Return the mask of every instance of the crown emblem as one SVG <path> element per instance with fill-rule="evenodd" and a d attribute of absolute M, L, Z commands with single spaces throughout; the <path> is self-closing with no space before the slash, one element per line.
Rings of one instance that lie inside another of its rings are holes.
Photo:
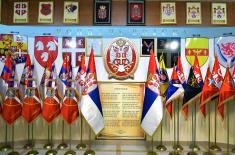
<path fill-rule="evenodd" d="M 106 6 L 102 5 L 100 7 L 101 10 L 105 10 L 106 8 Z"/>
<path fill-rule="evenodd" d="M 126 41 L 122 39 L 119 39 L 116 43 L 117 45 L 121 47 L 125 45 L 126 43 Z"/>

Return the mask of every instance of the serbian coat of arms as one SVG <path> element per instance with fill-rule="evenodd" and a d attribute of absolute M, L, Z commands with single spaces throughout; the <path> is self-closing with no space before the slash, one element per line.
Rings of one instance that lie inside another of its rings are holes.
<path fill-rule="evenodd" d="M 136 50 L 133 44 L 129 39 L 125 38 L 116 38 L 118 39 L 114 39 L 108 47 L 106 51 L 104 59 L 105 59 L 105 65 L 106 69 L 109 74 L 109 78 L 113 78 L 117 79 L 122 80 L 129 78 L 134 78 L 134 73 L 136 70 L 138 63 L 138 56 L 136 52 Z"/>
<path fill-rule="evenodd" d="M 34 51 L 34 55 L 36 59 L 41 66 L 46 67 L 49 56 L 49 54 L 52 58 L 53 63 L 54 62 L 58 55 L 58 39 L 57 37 L 49 36 L 36 36 L 35 38 Z"/>
<path fill-rule="evenodd" d="M 215 41 L 215 53 L 218 57 L 219 62 L 222 66 L 227 67 L 233 67 L 235 64 L 235 36 L 227 36 L 225 37 L 216 38 Z"/>

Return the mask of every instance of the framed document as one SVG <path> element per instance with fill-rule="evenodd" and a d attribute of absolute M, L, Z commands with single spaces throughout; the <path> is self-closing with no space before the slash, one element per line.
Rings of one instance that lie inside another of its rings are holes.
<path fill-rule="evenodd" d="M 143 0 L 128 0 L 127 3 L 127 24 L 130 25 L 144 25 L 145 23 L 145 1 Z"/>
<path fill-rule="evenodd" d="M 13 19 L 13 23 L 27 23 L 28 21 L 28 2 L 14 2 L 14 8 Z"/>
<path fill-rule="evenodd" d="M 89 56 L 92 48 L 94 49 L 94 56 L 102 56 L 102 45 L 103 41 L 102 37 L 88 37 L 90 38 L 86 38 L 86 56 Z"/>
<path fill-rule="evenodd" d="M 176 7 L 175 2 L 162 2 L 161 5 L 161 24 L 174 24 L 178 23 L 176 21 Z"/>
<path fill-rule="evenodd" d="M 54 9 L 53 2 L 51 1 L 48 1 L 44 2 L 39 2 L 39 8 L 38 19 L 38 23 L 53 23 L 53 13 Z"/>
<path fill-rule="evenodd" d="M 111 24 L 111 1 L 109 0 L 95 0 L 94 3 L 94 17 L 93 15 L 94 20 L 94 24 Z"/>
<path fill-rule="evenodd" d="M 141 40 L 141 50 L 142 48 L 141 52 L 141 56 L 150 56 L 150 51 L 153 50 L 155 56 L 156 52 L 155 51 L 155 39 L 151 37 L 143 37 Z"/>
<path fill-rule="evenodd" d="M 201 24 L 201 3 L 199 2 L 187 2 L 186 5 L 186 24 Z"/>
<path fill-rule="evenodd" d="M 64 1 L 64 10 L 63 19 L 63 23 L 69 23 L 74 24 L 79 23 L 79 3 L 74 1 Z"/>
<path fill-rule="evenodd" d="M 211 19 L 211 23 L 214 24 L 227 24 L 227 14 L 226 3 L 212 3 L 212 8 L 211 6 L 212 10 L 210 11 L 212 11 L 211 15 L 212 15 Z"/>

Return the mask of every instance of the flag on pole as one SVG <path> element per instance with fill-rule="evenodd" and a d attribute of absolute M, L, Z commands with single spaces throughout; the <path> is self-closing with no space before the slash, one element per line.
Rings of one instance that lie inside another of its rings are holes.
<path fill-rule="evenodd" d="M 143 108 L 141 122 L 141 126 L 148 135 L 152 136 L 161 122 L 162 121 L 163 113 L 162 109 L 163 107 L 162 103 L 163 104 L 161 95 L 160 90 L 160 83 L 159 78 L 157 72 L 157 66 L 154 54 L 151 51 L 150 56 L 148 71 L 148 76 L 147 80 L 145 84 L 145 95 L 143 104 Z"/>
<path fill-rule="evenodd" d="M 178 57 L 176 69 L 177 74 L 180 81 L 184 89 L 186 89 L 186 84 L 187 86 L 186 81 L 183 69 L 181 61 L 181 57 L 179 55 Z"/>
<path fill-rule="evenodd" d="M 224 116 L 224 103 L 225 103 L 234 98 L 235 96 L 235 85 L 233 79 L 231 75 L 228 67 L 227 66 L 226 71 L 222 85 L 219 92 L 219 99 L 218 106 L 218 110 L 223 120 Z"/>
<path fill-rule="evenodd" d="M 218 86 L 217 88 L 216 83 L 213 77 L 212 78 L 212 74 L 210 70 L 210 66 L 208 66 L 206 75 L 205 80 L 204 86 L 203 87 L 201 96 L 200 101 L 200 110 L 204 117 L 206 116 L 206 103 L 208 103 L 212 98 L 216 97 L 219 91 Z"/>
<path fill-rule="evenodd" d="M 23 100 L 23 104 L 22 113 L 23 118 L 28 122 L 26 123 L 30 123 L 40 114 L 41 110 L 41 101 L 39 95 L 38 89 L 35 81 L 36 81 L 35 75 L 34 72 L 34 65 L 32 64 L 29 56 L 27 56 L 25 67 L 25 77 L 24 81 L 26 85 L 26 91 L 25 96 Z"/>
<path fill-rule="evenodd" d="M 164 103 L 165 101 L 166 103 L 166 91 L 168 87 L 169 83 L 169 79 L 166 69 L 164 61 L 164 58 L 163 53 L 160 57 L 159 66 L 159 70 L 160 86 L 160 90 L 161 88 L 160 92 L 162 93 L 161 95 Z"/>
<path fill-rule="evenodd" d="M 176 70 L 177 66 L 175 66 L 173 67 L 173 71 L 172 73 L 170 82 L 168 88 L 166 92 L 166 108 L 171 117 L 172 117 L 172 102 L 178 98 L 184 93 L 184 89 L 182 85 Z"/>
<path fill-rule="evenodd" d="M 219 88 L 217 89 L 220 89 L 223 81 L 223 77 L 221 72 L 220 65 L 218 59 L 217 55 L 216 57 L 215 55 L 214 67 L 213 65 L 212 76 L 213 78 L 217 87 Z M 218 96 L 218 91 L 217 94 Z"/>
<path fill-rule="evenodd" d="M 234 66 L 233 75 L 233 79 L 235 83 L 235 68 Z"/>
<path fill-rule="evenodd" d="M 73 89 L 73 85 L 72 67 L 71 62 L 68 67 L 69 68 L 67 72 L 68 74 L 67 81 L 64 83 L 66 83 L 66 87 L 65 94 L 64 96 L 61 110 L 61 114 L 64 120 L 69 124 L 71 124 L 79 115 L 77 100 L 77 98 L 78 98 L 74 88 Z"/>
<path fill-rule="evenodd" d="M 86 72 L 85 59 L 85 55 L 84 53 L 81 57 L 81 64 L 78 69 L 77 74 L 75 79 L 76 81 L 75 80 L 76 89 L 79 95 L 83 94 L 82 93 L 83 88 L 85 84 Z"/>
<path fill-rule="evenodd" d="M 5 98 L 3 103 L 2 114 L 3 119 L 10 125 L 15 122 L 15 120 L 21 116 L 22 108 L 22 106 L 19 97 L 19 91 L 17 85 L 17 83 L 15 77 L 15 66 L 14 62 L 11 58 L 10 56 L 7 56 L 5 65 L 4 66 L 1 76 L 7 85 L 6 97 Z"/>
<path fill-rule="evenodd" d="M 186 88 L 184 92 L 183 105 L 183 107 L 182 107 L 184 111 L 184 114 L 187 119 L 188 115 L 188 105 L 196 100 L 200 94 L 202 90 L 202 89 L 194 73 L 194 67 L 191 67 L 190 70 L 189 76 L 187 82 Z M 187 109 L 185 109 L 183 108 L 187 107 Z"/>
<path fill-rule="evenodd" d="M 203 80 L 200 68 L 199 63 L 197 56 L 195 56 L 194 67 L 193 66 L 193 71 L 198 83 L 199 84 L 202 89 L 203 87 L 203 83 L 204 85 Z"/>
<path fill-rule="evenodd" d="M 50 55 L 49 56 L 49 57 L 45 71 L 44 76 L 42 80 L 44 84 L 45 90 L 45 97 L 43 102 L 42 113 L 43 118 L 49 123 L 51 123 L 60 113 L 60 99 L 57 86 L 57 79 L 55 65 L 52 61 Z"/>
<path fill-rule="evenodd" d="M 87 71 L 86 80 L 84 88 L 82 95 L 81 102 L 81 111 L 84 117 L 95 133 L 96 134 L 98 134 L 104 127 L 104 120 L 103 116 L 102 107 L 100 100 L 99 91 L 97 82 L 95 65 L 94 52 L 92 47 L 91 52 L 91 54 L 90 54 L 88 66 Z"/>

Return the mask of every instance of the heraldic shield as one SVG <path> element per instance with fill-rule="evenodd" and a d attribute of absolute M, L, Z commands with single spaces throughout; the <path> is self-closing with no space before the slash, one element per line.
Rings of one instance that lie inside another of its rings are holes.
<path fill-rule="evenodd" d="M 136 49 L 134 45 L 129 39 L 125 38 L 116 38 L 118 39 L 114 39 L 108 47 L 105 54 L 104 60 L 106 69 L 109 75 L 109 78 L 113 78 L 117 79 L 122 80 L 129 78 L 134 78 L 134 74 L 136 70 L 138 63 L 138 54 L 136 53 Z"/>

